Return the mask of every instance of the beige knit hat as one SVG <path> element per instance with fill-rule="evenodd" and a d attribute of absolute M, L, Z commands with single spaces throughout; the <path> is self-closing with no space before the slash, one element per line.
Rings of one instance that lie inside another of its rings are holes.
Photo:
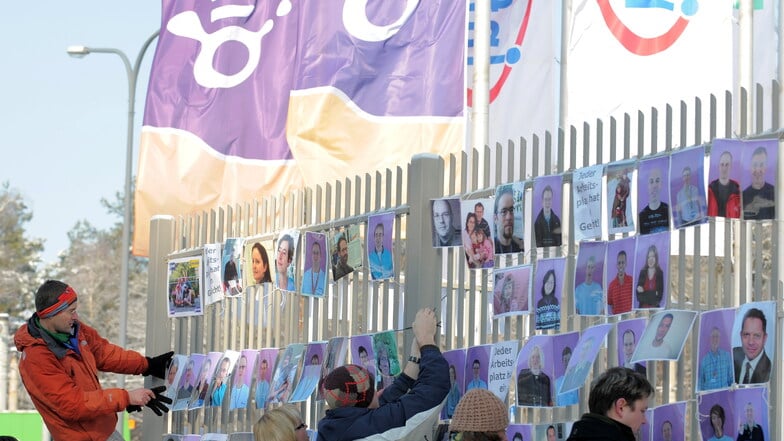
<path fill-rule="evenodd" d="M 464 395 L 457 405 L 452 418 L 449 429 L 453 432 L 496 432 L 505 430 L 509 424 L 509 419 L 507 410 L 505 404 L 498 397 L 488 390 L 476 388 L 471 390 Z"/>

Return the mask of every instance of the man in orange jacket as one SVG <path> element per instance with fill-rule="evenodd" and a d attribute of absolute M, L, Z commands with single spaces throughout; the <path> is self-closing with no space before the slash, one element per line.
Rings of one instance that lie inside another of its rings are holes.
<path fill-rule="evenodd" d="M 92 328 L 79 322 L 77 312 L 77 294 L 71 287 L 61 281 L 47 280 L 37 291 L 35 297 L 36 313 L 15 333 L 14 342 L 21 355 L 19 370 L 25 387 L 55 441 L 68 440 L 112 441 L 124 439 L 114 430 L 118 420 L 117 413 L 126 410 L 140 410 L 140 406 L 146 405 L 159 415 L 169 409 L 163 404 L 171 400 L 160 395 L 161 388 L 128 390 L 115 388 L 103 389 L 98 380 L 98 371 L 126 374 L 152 375 L 163 379 L 173 351 L 151 358 L 109 343 Z"/>

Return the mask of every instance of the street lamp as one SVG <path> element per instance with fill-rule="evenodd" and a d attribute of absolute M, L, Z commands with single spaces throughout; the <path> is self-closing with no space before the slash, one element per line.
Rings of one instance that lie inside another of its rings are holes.
<path fill-rule="evenodd" d="M 120 290 L 119 345 L 124 348 L 126 344 L 129 284 L 130 238 L 132 208 L 132 197 L 131 192 L 132 182 L 133 148 L 133 128 L 135 109 L 135 100 L 136 86 L 140 65 L 143 57 L 153 40 L 160 34 L 157 29 L 143 44 L 132 68 L 128 58 L 123 51 L 113 48 L 94 48 L 83 46 L 68 46 L 67 51 L 70 56 L 81 58 L 91 53 L 108 53 L 117 55 L 121 58 L 126 70 L 128 81 L 128 105 L 127 128 L 126 163 L 125 175 L 124 212 L 121 250 L 122 252 L 122 260 Z M 120 375 L 119 384 L 120 388 L 124 388 L 125 378 Z"/>

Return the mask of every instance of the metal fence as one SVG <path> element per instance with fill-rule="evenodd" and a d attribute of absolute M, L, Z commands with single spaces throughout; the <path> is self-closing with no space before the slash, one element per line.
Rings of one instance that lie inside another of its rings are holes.
<path fill-rule="evenodd" d="M 167 297 L 167 259 L 199 254 L 204 244 L 222 242 L 231 237 L 263 236 L 272 239 L 284 228 L 321 232 L 351 224 L 366 225 L 369 214 L 395 212 L 394 251 L 396 273 L 392 281 L 371 281 L 368 272 L 356 271 L 351 277 L 329 282 L 324 299 L 277 291 L 270 286 L 250 287 L 240 297 L 228 298 L 205 309 L 204 317 L 168 319 L 164 308 L 148 308 L 147 353 L 173 349 L 180 354 L 273 347 L 404 328 L 422 306 L 436 307 L 441 313 L 442 350 L 515 339 L 523 342 L 530 336 L 547 332 L 534 330 L 534 321 L 527 316 L 492 319 L 487 300 L 492 294 L 492 271 L 467 269 L 461 248 L 432 248 L 430 199 L 444 196 L 489 197 L 500 183 L 527 181 L 525 194 L 530 194 L 532 178 L 563 173 L 563 220 L 572 219 L 571 176 L 578 168 L 625 159 L 637 159 L 690 146 L 704 145 L 709 153 L 713 138 L 780 137 L 777 83 L 768 88 L 758 86 L 753 96 L 741 90 L 737 99 L 730 93 L 678 104 L 605 121 L 599 120 L 569 130 L 443 158 L 431 155 L 416 155 L 406 167 L 366 174 L 320 186 L 182 218 L 157 217 L 152 220 L 149 275 L 149 305 L 164 305 Z M 740 305 L 749 301 L 779 299 L 779 223 L 713 219 L 706 224 L 672 231 L 668 307 L 701 311 Z M 687 439 L 698 440 L 696 380 L 697 321 L 678 362 L 652 362 L 647 375 L 658 391 L 651 405 L 687 400 Z M 164 421 L 145 414 L 144 439 L 159 439 L 163 433 L 193 433 L 249 431 L 261 413 L 251 404 L 247 410 L 228 410 L 225 400 L 223 407 L 174 412 Z M 527 248 L 525 253 L 497 258 L 497 267 L 534 262 L 544 257 L 566 257 L 565 286 L 572 286 L 577 247 L 574 222 L 564 221 L 564 246 L 546 249 Z M 514 410 L 516 422 L 535 423 L 576 420 L 587 408 L 587 393 L 581 393 L 578 407 Z M 617 323 L 619 317 L 588 317 L 572 315 L 573 299 L 564 291 L 560 332 L 578 331 L 599 323 Z M 775 405 L 782 400 L 780 387 L 781 363 L 776 363 L 770 386 L 771 439 L 781 439 L 783 412 Z M 617 350 L 613 330 L 594 364 L 594 376 L 610 365 L 607 355 Z M 309 426 L 314 427 L 324 411 L 324 404 L 311 399 L 301 406 Z M 781 304 L 776 305 L 777 342 L 782 342 Z M 412 335 L 403 333 L 399 347 L 407 348 Z M 635 312 L 622 318 L 648 317 L 650 312 Z M 263 326 L 248 319 L 258 314 L 265 318 Z M 628 235 L 606 236 L 602 240 L 612 240 Z M 784 167 L 778 165 L 779 184 Z M 525 244 L 535 243 L 530 233 Z"/>

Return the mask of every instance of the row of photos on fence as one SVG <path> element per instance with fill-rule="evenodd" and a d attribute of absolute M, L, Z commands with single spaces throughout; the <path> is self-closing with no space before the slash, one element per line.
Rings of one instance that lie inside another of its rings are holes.
<path fill-rule="evenodd" d="M 670 227 L 681 228 L 704 223 L 710 216 L 762 221 L 775 218 L 775 192 L 778 143 L 776 139 L 751 141 L 718 139 L 712 142 L 707 180 L 704 171 L 706 159 L 704 145 L 656 156 L 582 168 L 572 173 L 572 218 L 576 239 L 580 244 L 574 280 L 576 314 L 585 315 L 619 314 L 628 310 L 661 307 L 666 295 Z M 363 268 L 363 252 L 367 257 L 371 281 L 395 277 L 392 237 L 395 215 L 390 212 L 368 215 L 365 245 L 358 224 L 324 233 L 305 231 L 302 275 L 297 279 L 299 229 L 282 230 L 274 241 L 257 237 L 228 239 L 222 244 L 205 244 L 201 256 L 171 258 L 168 263 L 169 292 L 167 309 L 170 317 L 200 315 L 205 307 L 228 296 L 238 296 L 250 285 L 269 284 L 276 289 L 320 297 L 325 295 L 331 267 L 334 282 Z M 563 227 L 560 215 L 564 175 L 548 175 L 528 181 L 499 185 L 493 198 L 462 200 L 458 197 L 431 200 L 433 246 L 440 247 L 463 246 L 468 268 L 494 270 L 495 290 L 494 315 L 529 313 L 531 292 L 547 297 L 542 309 L 551 309 L 540 329 L 558 327 L 557 299 L 563 284 L 563 260 L 540 260 L 536 267 L 498 268 L 495 255 L 525 252 L 524 238 L 533 236 L 536 247 L 562 247 Z M 593 240 L 636 231 L 637 235 L 607 242 Z M 530 187 L 533 203 L 525 204 L 526 189 Z M 631 197 L 635 172 L 637 185 L 637 199 Z M 615 264 L 615 271 L 603 264 L 607 261 Z M 531 221 L 524 224 L 525 213 Z"/>
<path fill-rule="evenodd" d="M 452 385 L 441 413 L 442 419 L 449 419 L 463 394 L 473 388 L 487 388 L 505 401 L 509 398 L 510 384 L 516 384 L 512 406 L 529 407 L 558 407 L 576 405 L 594 363 L 609 332 L 616 327 L 618 353 L 608 355 L 608 364 L 626 366 L 645 375 L 650 360 L 679 360 L 698 313 L 686 310 L 660 310 L 648 318 L 636 318 L 592 326 L 583 331 L 531 336 L 519 351 L 519 341 L 506 341 L 446 351 L 443 355 L 448 361 Z M 167 373 L 166 392 L 174 401 L 173 412 L 215 406 L 241 410 L 250 406 L 262 409 L 274 403 L 299 403 L 311 398 L 322 399 L 317 388 L 320 379 L 334 367 L 345 364 L 350 353 L 352 363 L 365 366 L 375 377 L 378 388 L 387 387 L 402 370 L 397 341 L 399 330 L 371 334 L 333 338 L 326 342 L 294 343 L 281 350 L 277 348 L 230 350 L 205 354 L 176 355 Z M 699 313 L 696 393 L 697 419 L 705 439 L 718 432 L 710 413 L 722 412 L 723 434 L 734 438 L 758 423 L 763 434 L 768 434 L 767 393 L 775 356 L 775 301 L 749 303 L 737 308 L 718 309 Z M 650 409 L 648 431 L 659 430 L 668 420 L 676 437 L 685 431 L 686 402 L 676 402 Z M 535 427 L 514 424 L 530 432 Z M 642 439 L 650 439 L 651 433 L 641 433 Z"/>

